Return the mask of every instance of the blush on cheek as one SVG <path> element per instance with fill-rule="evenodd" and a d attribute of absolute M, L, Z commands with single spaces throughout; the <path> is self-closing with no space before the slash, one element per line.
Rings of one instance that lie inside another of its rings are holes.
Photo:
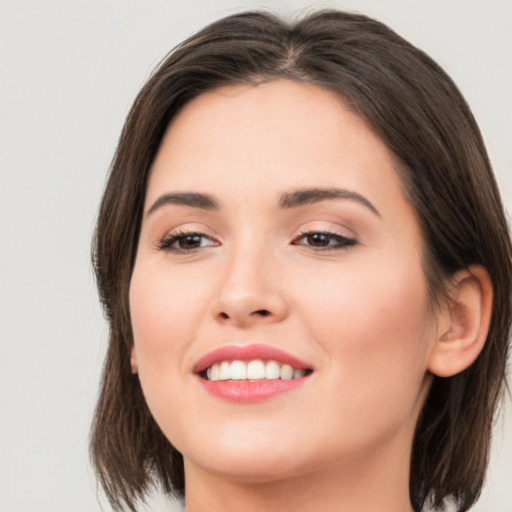
<path fill-rule="evenodd" d="M 426 281 L 420 264 L 404 272 L 400 269 L 393 273 L 368 269 L 368 273 L 346 271 L 342 279 L 331 279 L 332 285 L 327 287 L 316 287 L 314 293 L 308 296 L 309 314 L 316 318 L 308 324 L 316 326 L 316 332 L 313 338 L 324 340 L 321 344 L 328 344 L 337 353 L 352 353 L 356 364 L 359 357 L 364 361 L 372 358 L 372 354 L 379 354 L 380 361 L 398 362 L 409 360 L 412 353 L 415 357 L 433 320 L 428 306 Z"/>
<path fill-rule="evenodd" d="M 135 266 L 130 287 L 130 310 L 139 377 L 149 404 L 159 410 L 157 403 L 166 400 L 166 394 L 171 396 L 180 381 L 189 377 L 190 369 L 186 361 L 189 349 L 193 344 L 208 304 L 208 294 L 197 285 L 187 286 L 191 276 L 184 275 L 169 271 L 169 266 L 165 261 L 145 265 L 141 263 Z"/>

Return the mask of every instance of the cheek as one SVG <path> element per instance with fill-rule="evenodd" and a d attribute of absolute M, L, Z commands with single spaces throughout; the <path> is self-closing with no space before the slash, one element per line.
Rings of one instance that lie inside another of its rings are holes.
<path fill-rule="evenodd" d="M 135 265 L 130 286 L 130 310 L 134 340 L 134 352 L 136 357 L 140 382 L 149 408 L 155 420 L 166 434 L 172 433 L 173 441 L 175 432 L 181 432 L 181 424 L 186 421 L 189 402 L 184 384 L 189 372 L 186 362 L 187 351 L 191 344 L 205 306 L 204 290 L 199 289 L 196 283 L 186 279 L 183 273 L 172 273 L 160 264 L 143 261 Z M 173 413 L 177 410 L 181 411 L 179 415 Z"/>
<path fill-rule="evenodd" d="M 178 272 L 170 273 L 162 262 L 152 263 L 143 263 L 135 265 L 130 286 L 130 310 L 134 339 L 135 352 L 142 380 L 151 380 L 165 377 L 164 373 L 172 369 L 173 374 L 180 374 L 185 370 L 183 366 L 183 356 L 194 335 L 208 305 L 204 291 L 197 283 Z"/>
<path fill-rule="evenodd" d="M 428 309 L 426 284 L 420 263 L 407 268 L 402 265 L 377 265 L 351 270 L 348 266 L 337 274 L 331 274 L 329 279 L 321 279 L 325 285 L 320 288 L 304 282 L 304 288 L 310 290 L 307 311 L 309 337 L 326 353 L 331 377 L 324 391 L 332 395 L 333 407 L 340 403 L 340 391 L 342 391 L 341 401 L 351 409 L 362 415 L 371 414 L 377 410 L 386 410 L 389 417 L 405 414 L 415 406 L 425 382 L 429 327 L 432 321 Z"/>
<path fill-rule="evenodd" d="M 400 347 L 405 354 L 411 346 L 416 347 L 430 321 L 427 304 L 427 288 L 420 262 L 408 263 L 405 257 L 398 265 L 386 265 L 381 259 L 380 264 L 360 266 L 353 269 L 348 265 L 323 280 L 324 286 L 318 288 L 307 286 L 311 291 L 310 295 L 316 305 L 315 316 L 320 319 L 318 323 L 332 341 L 333 346 L 351 346 L 356 349 L 367 347 L 382 348 L 394 346 Z"/>

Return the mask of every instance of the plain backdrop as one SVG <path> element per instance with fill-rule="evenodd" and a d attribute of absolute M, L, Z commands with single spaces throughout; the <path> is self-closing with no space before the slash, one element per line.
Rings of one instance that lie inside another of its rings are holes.
<path fill-rule="evenodd" d="M 348 8 L 377 17 L 433 56 L 455 79 L 479 120 L 508 211 L 512 211 L 512 4 L 511 0 L 345 0 L 317 3 L 302 1 L 187 0 L 0 0 L 0 156 L 1 160 L 0 387 L 0 512 L 95 512 L 100 510 L 94 477 L 89 466 L 87 439 L 108 332 L 96 297 L 90 262 L 90 243 L 100 196 L 124 118 L 135 95 L 156 64 L 177 43 L 214 19 L 248 8 L 270 8 L 281 13 L 294 13 L 315 6 Z M 474 510 L 480 512 L 512 512 L 512 416 L 510 399 L 496 428 L 490 472 L 482 498 Z M 155 512 L 173 509 L 157 499 L 151 507 Z"/>

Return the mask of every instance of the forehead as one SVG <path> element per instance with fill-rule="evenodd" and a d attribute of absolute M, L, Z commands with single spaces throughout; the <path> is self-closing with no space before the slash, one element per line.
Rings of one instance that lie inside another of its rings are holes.
<path fill-rule="evenodd" d="M 395 170 L 395 159 L 383 142 L 370 128 L 366 122 L 348 109 L 341 98 L 331 92 L 316 86 L 285 80 L 279 80 L 255 85 L 240 85 L 223 87 L 200 95 L 185 106 L 168 127 L 152 167 L 147 200 L 153 200 L 166 189 L 197 190 L 206 189 L 215 195 L 238 189 L 247 193 L 265 189 L 271 194 L 291 187 L 332 186 L 364 190 L 367 195 L 401 195 L 399 178 Z"/>

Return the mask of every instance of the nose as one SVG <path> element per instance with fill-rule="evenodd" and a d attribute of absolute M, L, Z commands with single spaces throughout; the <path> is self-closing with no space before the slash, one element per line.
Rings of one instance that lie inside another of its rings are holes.
<path fill-rule="evenodd" d="M 256 254 L 258 251 L 247 249 L 233 255 L 226 263 L 226 270 L 221 274 L 218 294 L 213 305 L 213 314 L 216 320 L 222 323 L 244 328 L 259 324 L 281 322 L 288 314 L 288 305 L 283 292 L 282 279 L 274 259 L 267 255 Z"/>

